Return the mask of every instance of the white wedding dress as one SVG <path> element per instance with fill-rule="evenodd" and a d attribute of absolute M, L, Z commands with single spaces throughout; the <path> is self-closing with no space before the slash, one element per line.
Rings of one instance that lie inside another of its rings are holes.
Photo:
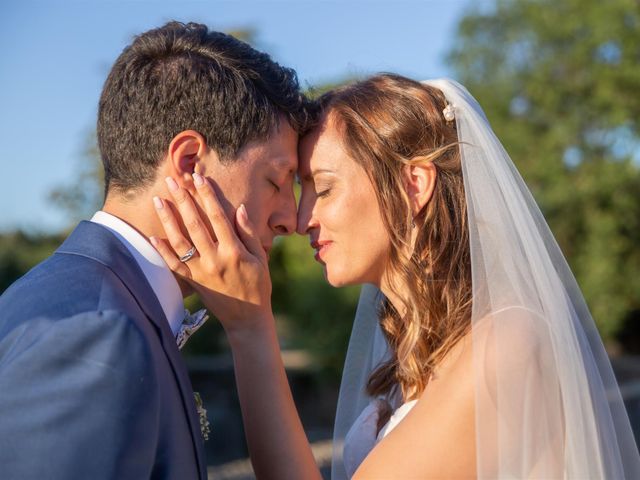
<path fill-rule="evenodd" d="M 356 420 L 346 435 L 344 443 L 344 464 L 349 478 L 351 478 L 357 469 L 374 447 L 400 423 L 416 404 L 417 400 L 414 400 L 404 403 L 393 412 L 388 422 L 377 432 L 377 426 L 380 413 L 385 407 L 385 400 L 380 399 L 376 399 L 371 401 Z"/>

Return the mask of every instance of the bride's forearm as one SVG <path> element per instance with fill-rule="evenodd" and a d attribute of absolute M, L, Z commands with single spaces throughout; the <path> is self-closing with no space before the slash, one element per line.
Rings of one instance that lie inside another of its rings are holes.
<path fill-rule="evenodd" d="M 321 477 L 296 409 L 286 375 L 279 347 L 273 317 L 268 317 L 262 323 L 260 328 L 250 330 L 227 332 L 233 354 L 236 379 L 248 447 L 257 479 L 320 479 Z"/>

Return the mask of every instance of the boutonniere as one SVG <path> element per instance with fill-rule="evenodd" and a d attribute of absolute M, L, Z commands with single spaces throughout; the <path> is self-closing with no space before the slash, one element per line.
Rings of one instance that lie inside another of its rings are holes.
<path fill-rule="evenodd" d="M 199 418 L 200 427 L 202 436 L 205 441 L 208 440 L 210 431 L 210 424 L 207 418 L 207 412 L 203 405 L 203 403 L 200 395 L 198 392 L 194 392 L 194 397 L 197 411 Z"/>

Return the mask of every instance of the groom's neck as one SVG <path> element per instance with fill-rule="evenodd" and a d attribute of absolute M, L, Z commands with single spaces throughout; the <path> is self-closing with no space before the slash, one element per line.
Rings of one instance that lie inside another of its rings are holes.
<path fill-rule="evenodd" d="M 156 193 L 153 188 L 136 194 L 128 193 L 123 194 L 110 192 L 107 197 L 101 210 L 110 214 L 124 221 L 137 231 L 147 240 L 152 236 L 160 238 L 166 238 L 166 235 L 158 218 L 153 203 L 153 195 L 166 196 L 165 192 L 160 190 Z M 176 275 L 176 279 L 184 297 L 191 295 L 194 291 L 191 287 L 178 277 Z"/>
<path fill-rule="evenodd" d="M 110 192 L 107 197 L 103 206 L 102 210 L 124 221 L 136 230 L 147 239 L 152 236 L 164 237 L 161 225 L 154 210 L 152 200 L 153 194 L 149 192 L 145 192 L 134 194 L 127 193 L 123 194 Z"/>

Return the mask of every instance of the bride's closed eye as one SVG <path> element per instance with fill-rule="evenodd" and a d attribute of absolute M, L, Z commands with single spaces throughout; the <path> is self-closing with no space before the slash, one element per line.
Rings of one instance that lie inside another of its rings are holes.
<path fill-rule="evenodd" d="M 330 194 L 331 190 L 332 189 L 327 189 L 316 193 L 316 196 L 319 198 L 324 198 L 328 196 Z"/>
<path fill-rule="evenodd" d="M 319 198 L 324 198 L 328 196 L 332 190 L 331 185 L 316 185 L 316 197 Z"/>

